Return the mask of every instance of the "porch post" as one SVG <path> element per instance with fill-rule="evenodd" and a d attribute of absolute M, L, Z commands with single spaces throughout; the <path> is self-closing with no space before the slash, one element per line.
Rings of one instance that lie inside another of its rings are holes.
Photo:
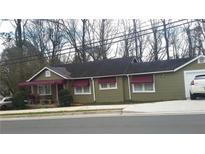
<path fill-rule="evenodd" d="M 94 103 L 96 100 L 95 91 L 95 87 L 94 80 L 95 79 L 91 78 L 92 84 L 93 93 L 93 97 Z"/>
<path fill-rule="evenodd" d="M 31 85 L 31 92 L 33 95 L 34 92 L 33 85 Z"/>
<path fill-rule="evenodd" d="M 58 104 L 59 104 L 58 91 L 58 85 L 56 83 L 56 99 Z"/>
<path fill-rule="evenodd" d="M 131 94 L 130 83 L 130 79 L 129 75 L 127 75 L 128 81 L 128 90 L 129 96 L 129 100 L 131 100 Z"/>

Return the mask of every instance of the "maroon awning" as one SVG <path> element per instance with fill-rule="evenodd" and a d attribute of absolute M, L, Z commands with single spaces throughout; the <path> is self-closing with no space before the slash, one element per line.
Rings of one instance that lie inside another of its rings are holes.
<path fill-rule="evenodd" d="M 90 82 L 89 83 L 89 79 L 84 79 L 80 80 L 74 80 L 73 85 L 75 87 L 88 87 Z"/>
<path fill-rule="evenodd" d="M 64 80 L 34 80 L 36 81 L 26 82 L 22 82 L 17 85 L 21 87 L 22 85 L 22 87 L 25 86 L 37 85 L 50 84 L 63 84 L 64 82 Z"/>
<path fill-rule="evenodd" d="M 108 77 L 104 78 L 100 78 L 98 79 L 98 83 L 116 83 L 116 77 Z"/>
<path fill-rule="evenodd" d="M 138 76 L 132 76 L 131 79 L 131 83 L 153 83 L 153 75 L 142 75 Z"/>

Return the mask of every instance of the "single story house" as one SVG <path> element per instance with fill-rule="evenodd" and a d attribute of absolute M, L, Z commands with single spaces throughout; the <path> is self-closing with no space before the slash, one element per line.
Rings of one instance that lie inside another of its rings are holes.
<path fill-rule="evenodd" d="M 30 87 L 31 93 L 39 98 L 36 101 L 40 103 L 49 100 L 51 103 L 58 104 L 59 100 L 58 94 L 61 89 L 66 88 L 70 89 L 73 97 L 74 103 L 89 104 L 93 104 L 97 102 L 102 103 L 125 102 L 129 101 L 138 102 L 148 102 L 170 100 L 185 99 L 190 97 L 189 91 L 190 83 L 196 75 L 205 74 L 205 56 L 200 56 L 193 58 L 174 59 L 151 62 L 137 62 L 135 58 L 131 57 L 127 58 L 123 58 L 111 59 L 89 62 L 82 64 L 63 64 L 52 67 L 45 67 L 35 74 L 25 82 L 19 83 L 19 87 Z"/>

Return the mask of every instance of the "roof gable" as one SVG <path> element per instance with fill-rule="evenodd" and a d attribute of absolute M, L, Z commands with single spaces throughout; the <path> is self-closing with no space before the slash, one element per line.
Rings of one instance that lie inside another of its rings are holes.
<path fill-rule="evenodd" d="M 186 63 L 180 66 L 173 71 L 177 71 L 182 68 L 197 60 L 202 57 L 205 57 L 205 55 L 201 55 L 199 56 L 198 56 L 192 59 Z"/>
<path fill-rule="evenodd" d="M 68 79 L 70 75 L 70 73 L 64 68 L 54 68 L 44 67 L 44 68 L 40 70 L 40 71 L 35 74 L 29 79 L 26 81 L 28 82 L 32 80 L 44 71 L 47 70 L 48 70 L 57 75 L 63 78 L 64 79 Z"/>

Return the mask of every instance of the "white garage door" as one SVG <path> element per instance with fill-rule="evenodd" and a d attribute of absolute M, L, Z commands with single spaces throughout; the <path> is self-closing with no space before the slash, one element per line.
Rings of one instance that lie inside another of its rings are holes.
<path fill-rule="evenodd" d="M 193 80 L 196 75 L 198 75 L 205 74 L 205 69 L 201 69 L 203 70 L 198 70 L 184 71 L 184 76 L 185 90 L 185 94 L 186 98 L 190 98 L 190 84 L 192 80 Z"/>

